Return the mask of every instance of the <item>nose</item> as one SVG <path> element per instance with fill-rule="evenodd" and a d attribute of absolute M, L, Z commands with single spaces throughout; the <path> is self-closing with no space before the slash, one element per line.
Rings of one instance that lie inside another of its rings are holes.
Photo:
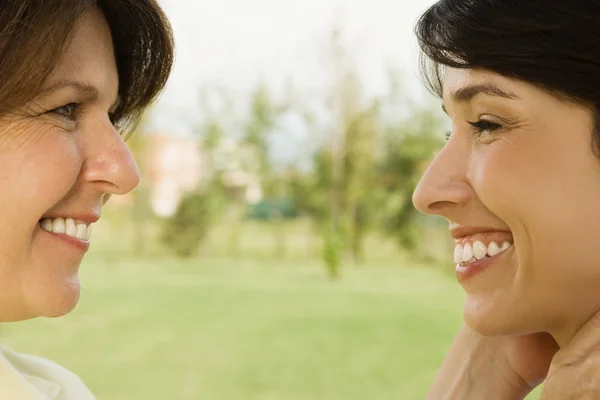
<path fill-rule="evenodd" d="M 85 137 L 85 160 L 83 168 L 83 177 L 86 182 L 90 182 L 96 185 L 98 192 L 102 193 L 105 201 L 112 195 L 122 195 L 130 192 L 136 188 L 140 181 L 140 170 L 129 148 L 126 144 L 121 134 L 115 129 L 107 118 L 96 130 Z"/>
<path fill-rule="evenodd" d="M 459 149 L 451 140 L 434 159 L 422 177 L 413 194 L 413 203 L 416 208 L 423 213 L 433 215 L 440 215 L 451 220 L 456 212 L 467 204 L 473 194 L 471 186 L 467 179 L 468 153 Z"/>

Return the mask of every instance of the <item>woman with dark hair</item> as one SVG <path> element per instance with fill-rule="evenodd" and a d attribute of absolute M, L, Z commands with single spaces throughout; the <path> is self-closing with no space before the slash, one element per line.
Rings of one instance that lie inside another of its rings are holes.
<path fill-rule="evenodd" d="M 77 270 L 90 244 L 91 227 L 100 217 L 101 209 L 112 194 L 124 194 L 134 189 L 139 182 L 139 170 L 123 138 L 163 87 L 171 70 L 173 58 L 173 42 L 169 23 L 155 0 L 9 0 L 0 4 L 0 179 L 3 189 L 0 198 L 0 217 L 3 227 L 0 231 L 0 322 L 18 321 L 41 316 L 54 317 L 69 313 L 78 303 L 80 288 Z M 83 383 L 73 374 L 49 361 L 0 348 L 0 400 L 84 400 L 94 398 Z"/>
<path fill-rule="evenodd" d="M 440 215 L 448 219 L 455 246 L 456 277 L 466 292 L 464 322 L 429 392 L 428 399 L 521 399 L 545 379 L 542 399 L 600 399 L 600 152 L 600 0 L 547 1 L 543 0 L 442 0 L 431 7 L 420 19 L 415 30 L 423 53 L 423 71 L 430 88 L 440 97 L 453 126 L 446 145 L 431 164 L 414 193 L 414 205 L 424 213 Z"/>

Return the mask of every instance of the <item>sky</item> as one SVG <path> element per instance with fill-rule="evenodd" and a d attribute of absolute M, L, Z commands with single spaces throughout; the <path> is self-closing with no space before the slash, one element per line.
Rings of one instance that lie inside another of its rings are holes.
<path fill-rule="evenodd" d="M 199 88 L 207 85 L 224 87 L 238 99 L 244 98 L 261 79 L 275 91 L 280 90 L 286 80 L 301 90 L 315 86 L 324 67 L 324 54 L 332 29 L 337 26 L 342 33 L 343 41 L 355 61 L 367 93 L 373 96 L 385 90 L 384 68 L 389 64 L 402 70 L 404 84 L 415 98 L 425 94 L 417 78 L 418 51 L 413 32 L 414 23 L 422 12 L 436 1 L 430 0 L 159 0 L 173 26 L 177 49 L 174 70 L 165 90 L 154 110 L 153 129 L 180 135 L 188 135 L 199 122 L 198 106 Z"/>

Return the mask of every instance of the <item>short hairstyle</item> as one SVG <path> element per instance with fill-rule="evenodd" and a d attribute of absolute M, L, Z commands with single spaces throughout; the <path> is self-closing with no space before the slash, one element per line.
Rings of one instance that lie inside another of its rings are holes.
<path fill-rule="evenodd" d="M 428 9 L 418 21 L 415 30 L 422 51 L 421 72 L 429 89 L 441 97 L 444 65 L 455 68 L 478 68 L 490 70 L 504 76 L 521 80 L 535 85 L 560 98 L 579 103 L 589 108 L 595 114 L 596 132 L 593 138 L 596 153 L 600 154 L 600 44 L 600 0 L 574 0 L 550 2 L 546 0 L 441 0 Z"/>
<path fill-rule="evenodd" d="M 152 102 L 163 88 L 169 76 L 173 62 L 174 43 L 170 24 L 157 2 L 152 0 L 0 0 L 0 116 L 33 100 L 40 92 L 64 53 L 77 24 L 88 7 L 95 6 L 102 11 L 111 30 L 119 79 L 119 91 L 120 103 L 110 118 L 117 128 L 126 131 L 136 124 L 145 108 Z"/>

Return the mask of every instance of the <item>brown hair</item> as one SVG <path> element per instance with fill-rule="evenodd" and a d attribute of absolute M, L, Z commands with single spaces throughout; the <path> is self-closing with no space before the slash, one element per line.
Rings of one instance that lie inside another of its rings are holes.
<path fill-rule="evenodd" d="M 134 127 L 143 111 L 156 97 L 164 86 L 172 68 L 174 47 L 172 33 L 168 20 L 155 0 L 0 0 L 0 111 L 1 115 L 27 103 L 36 97 L 60 60 L 68 44 L 75 27 L 87 7 L 95 5 L 103 12 L 112 34 L 119 79 L 120 104 L 112 115 L 112 122 L 121 130 Z"/>

